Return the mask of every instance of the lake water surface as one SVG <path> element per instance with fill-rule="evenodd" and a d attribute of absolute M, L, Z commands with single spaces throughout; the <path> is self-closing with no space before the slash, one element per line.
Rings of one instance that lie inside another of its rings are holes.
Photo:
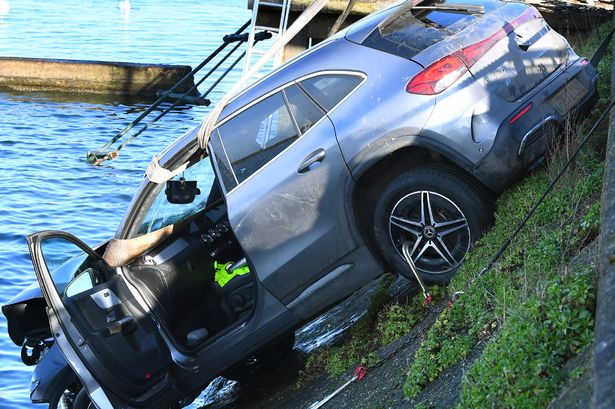
<path fill-rule="evenodd" d="M 123 150 L 119 159 L 101 167 L 94 167 L 85 162 L 85 153 L 102 145 L 147 107 L 146 103 L 126 104 L 109 98 L 41 93 L 13 93 L 0 91 L 0 241 L 0 304 L 4 304 L 21 289 L 35 280 L 24 237 L 30 233 L 45 229 L 67 230 L 92 245 L 112 236 L 153 155 L 203 119 L 207 111 L 204 107 L 185 107 L 175 110 Z M 129 12 L 122 11 L 119 1 L 103 0 L 0 0 L 0 56 L 40 57 L 196 65 L 220 44 L 223 35 L 233 32 L 251 17 L 244 0 L 213 0 L 193 1 L 131 0 Z M 32 368 L 22 364 L 19 355 L 20 350 L 7 336 L 5 319 L 0 314 L 0 409 L 31 407 L 28 395 Z M 215 103 L 239 76 L 237 68 L 211 97 Z"/>

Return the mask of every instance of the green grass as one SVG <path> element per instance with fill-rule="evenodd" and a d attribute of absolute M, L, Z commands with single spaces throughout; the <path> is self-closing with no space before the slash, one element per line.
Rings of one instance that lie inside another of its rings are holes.
<path fill-rule="evenodd" d="M 379 287 L 371 297 L 367 312 L 351 329 L 348 337 L 338 345 L 320 350 L 313 353 L 308 357 L 305 368 L 300 372 L 296 387 L 302 387 L 325 373 L 330 376 L 337 376 L 360 364 L 370 367 L 380 361 L 375 353 L 377 349 L 394 341 L 411 331 L 416 324 L 421 320 L 426 311 L 422 303 L 422 298 L 415 297 L 406 304 L 392 302 L 389 298 L 388 291 L 394 277 L 390 274 L 385 276 Z M 434 302 L 444 297 L 444 289 L 440 287 L 428 287 Z"/>
<path fill-rule="evenodd" d="M 577 355 L 586 347 L 592 343 L 593 335 L 594 285 L 595 271 L 589 266 L 579 266 L 577 269 L 549 280 L 544 292 L 525 302 L 511 314 L 497 337 L 487 345 L 481 357 L 473 363 L 463 383 L 460 407 L 491 407 L 496 401 L 498 407 L 523 408 L 531 408 L 546 407 L 559 390 L 565 378 L 561 369 L 568 359 Z"/>
<path fill-rule="evenodd" d="M 463 295 L 451 309 L 444 310 L 427 334 L 416 354 L 407 374 L 404 391 L 408 398 L 416 397 L 428 383 L 440 376 L 445 370 L 461 361 L 481 339 L 488 338 L 498 332 L 479 359 L 473 364 L 463 385 L 462 407 L 543 407 L 562 384 L 561 365 L 591 341 L 593 321 L 587 302 L 593 298 L 593 271 L 585 269 L 574 274 L 558 276 L 559 267 L 568 261 L 597 236 L 599 228 L 599 196 L 601 188 L 603 144 L 607 133 L 604 125 L 545 201 L 493 270 L 482 276 L 477 275 L 531 207 L 567 158 L 584 132 L 579 129 L 558 148 L 550 165 L 507 191 L 498 200 L 494 226 L 477 244 L 450 285 L 449 292 L 464 291 Z M 600 67 L 599 91 L 602 97 L 587 124 L 592 124 L 608 102 L 611 57 L 608 53 Z M 590 55 L 610 28 L 604 25 L 579 54 Z"/>

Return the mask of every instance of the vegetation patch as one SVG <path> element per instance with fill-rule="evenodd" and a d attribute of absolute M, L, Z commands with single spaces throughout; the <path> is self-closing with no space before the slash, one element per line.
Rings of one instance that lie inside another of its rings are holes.
<path fill-rule="evenodd" d="M 486 346 L 481 357 L 473 363 L 463 384 L 460 407 L 489 407 L 496 401 L 500 407 L 523 408 L 546 407 L 558 391 L 565 378 L 561 369 L 568 359 L 577 355 L 587 346 L 591 344 L 593 337 L 594 286 L 595 270 L 588 266 L 581 266 L 564 275 L 555 277 L 549 281 L 544 291 L 518 308 L 509 317 L 498 336 Z"/>
<path fill-rule="evenodd" d="M 477 244 L 449 285 L 449 292 L 464 291 L 463 296 L 449 309 L 444 310 L 430 329 L 415 356 L 407 375 L 404 391 L 409 398 L 416 397 L 428 383 L 440 376 L 445 370 L 461 361 L 477 343 L 498 331 L 498 336 L 488 345 L 480 358 L 473 365 L 463 385 L 463 407 L 501 406 L 506 407 L 530 407 L 545 406 L 562 382 L 561 368 L 563 363 L 591 341 L 593 322 L 590 305 L 593 300 L 593 272 L 589 269 L 558 277 L 558 267 L 567 262 L 598 235 L 599 229 L 599 199 L 601 188 L 606 123 L 594 137 L 593 143 L 586 147 L 495 267 L 486 275 L 479 274 L 548 185 L 587 130 L 583 124 L 554 151 L 550 164 L 503 194 L 498 201 L 494 226 Z M 599 92 L 602 97 L 587 124 L 592 125 L 608 103 L 611 55 L 607 53 L 600 68 Z M 579 54 L 590 55 L 611 28 L 604 25 Z"/>
<path fill-rule="evenodd" d="M 353 367 L 362 364 L 368 368 L 380 361 L 375 350 L 400 338 L 411 331 L 414 327 L 423 317 L 425 313 L 425 309 L 415 296 L 407 303 L 392 302 L 389 296 L 389 289 L 394 279 L 394 275 L 386 274 L 379 287 L 371 297 L 367 312 L 350 330 L 348 337 L 338 345 L 320 350 L 313 353 L 308 357 L 305 368 L 300 372 L 296 387 L 302 387 L 325 373 L 330 376 L 338 376 Z M 428 288 L 435 302 L 444 297 L 444 288 L 435 286 Z"/>

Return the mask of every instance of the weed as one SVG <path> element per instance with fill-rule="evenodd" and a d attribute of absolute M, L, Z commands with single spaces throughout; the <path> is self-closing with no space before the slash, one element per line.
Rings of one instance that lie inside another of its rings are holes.
<path fill-rule="evenodd" d="M 569 274 L 557 276 L 550 280 L 542 297 L 536 296 L 522 304 L 511 317 L 496 339 L 488 343 L 481 357 L 471 365 L 463 384 L 460 407 L 488 407 L 497 401 L 499 407 L 524 408 L 546 407 L 565 379 L 561 368 L 566 361 L 577 354 L 592 342 L 593 317 L 591 311 L 591 305 L 593 301 L 593 286 L 595 271 L 586 265 Z M 570 374 L 570 378 L 580 376 L 578 372 Z"/>
<path fill-rule="evenodd" d="M 393 279 L 393 275 L 386 275 L 382 283 L 371 297 L 367 312 L 350 330 L 350 335 L 339 345 L 317 351 L 313 353 L 307 358 L 305 368 L 300 372 L 296 387 L 302 387 L 314 380 L 324 372 L 331 376 L 336 376 L 359 364 L 369 367 L 379 362 L 379 358 L 375 351 L 379 348 L 392 342 L 410 332 L 419 320 L 423 317 L 425 310 L 421 302 L 415 297 L 410 300 L 408 304 L 392 303 L 388 295 L 388 291 Z M 435 286 L 428 288 L 434 300 L 441 299 L 444 295 L 445 289 Z"/>

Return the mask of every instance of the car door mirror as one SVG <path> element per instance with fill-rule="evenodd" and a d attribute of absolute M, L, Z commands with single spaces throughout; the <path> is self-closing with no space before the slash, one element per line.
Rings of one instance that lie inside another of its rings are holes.
<path fill-rule="evenodd" d="M 105 262 L 94 253 L 86 251 L 75 243 L 67 238 L 62 236 L 49 236 L 41 239 L 41 249 L 44 261 L 51 275 L 54 284 L 58 293 L 68 297 L 78 294 L 94 287 L 100 280 L 100 264 Z"/>
<path fill-rule="evenodd" d="M 197 181 L 187 181 L 183 177 L 178 180 L 171 180 L 167 181 L 165 193 L 169 202 L 173 204 L 188 204 L 193 202 L 196 196 L 200 194 L 200 190 L 197 186 Z"/>
<path fill-rule="evenodd" d="M 94 272 L 90 267 L 84 271 L 80 273 L 75 277 L 69 283 L 64 290 L 63 296 L 67 298 L 79 294 L 88 290 L 94 287 L 96 283 Z"/>

